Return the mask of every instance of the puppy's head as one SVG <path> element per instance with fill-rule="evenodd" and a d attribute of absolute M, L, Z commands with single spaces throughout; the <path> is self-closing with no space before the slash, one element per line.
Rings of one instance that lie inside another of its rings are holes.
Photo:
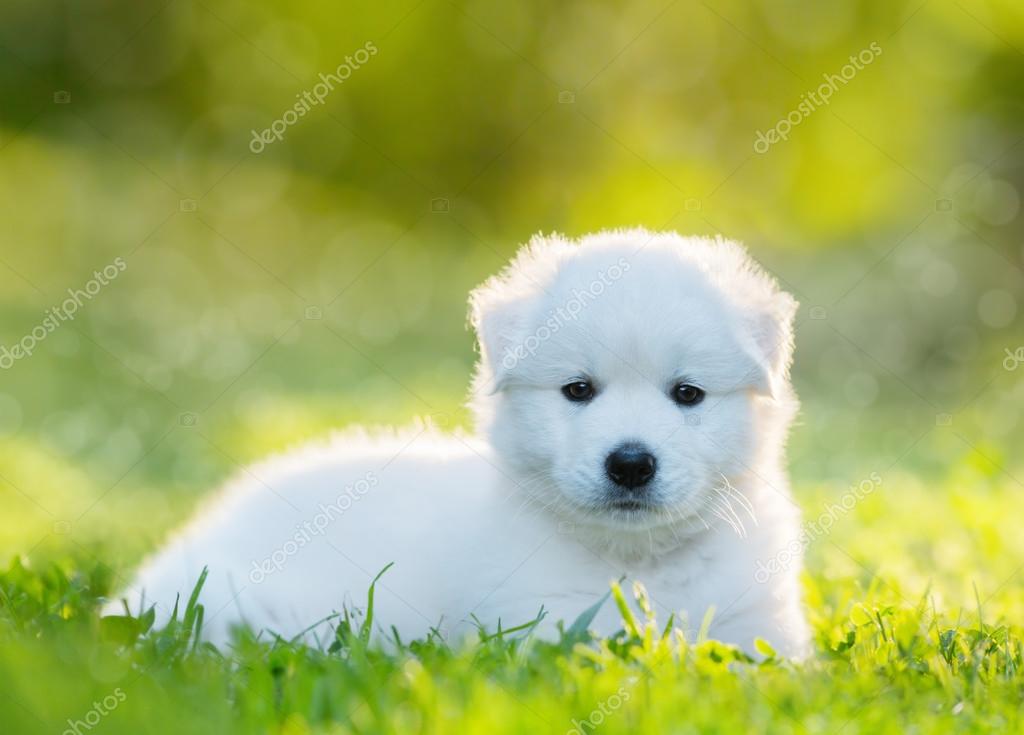
<path fill-rule="evenodd" d="M 715 496 L 729 480 L 776 460 L 794 401 L 787 377 L 793 348 L 792 321 L 797 304 L 734 243 L 638 230 L 600 233 L 574 243 L 556 236 L 534 238 L 504 271 L 473 291 L 470 318 L 478 334 L 481 356 L 472 396 L 478 421 L 519 485 L 542 504 L 595 524 L 615 528 L 648 528 L 692 519 L 713 506 Z"/>

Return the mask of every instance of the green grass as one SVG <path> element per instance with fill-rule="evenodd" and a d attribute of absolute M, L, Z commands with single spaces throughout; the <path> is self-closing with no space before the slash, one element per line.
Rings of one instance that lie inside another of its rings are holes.
<path fill-rule="evenodd" d="M 17 557 L 0 576 L 0 717 L 8 733 L 57 733 L 78 721 L 106 733 L 191 732 L 362 733 L 663 732 L 895 733 L 1014 732 L 1024 726 L 1024 632 L 1019 624 L 1024 605 L 1018 567 L 1024 544 L 1010 519 L 1020 517 L 1024 504 L 1013 480 L 993 467 L 973 466 L 965 456 L 944 485 L 915 482 L 910 475 L 884 476 L 881 487 L 836 521 L 830 534 L 811 543 L 805 586 L 816 645 L 812 659 L 798 663 L 777 659 L 767 647 L 758 662 L 713 640 L 688 640 L 668 621 L 649 616 L 642 589 L 612 590 L 625 617 L 622 631 L 604 640 L 585 634 L 585 610 L 556 643 L 534 639 L 529 621 L 502 632 L 481 630 L 477 643 L 454 650 L 437 636 L 398 644 L 372 622 L 372 608 L 358 629 L 343 616 L 336 618 L 336 638 L 317 649 L 240 631 L 232 648 L 219 651 L 197 640 L 203 617 L 201 594 L 181 603 L 177 620 L 157 631 L 146 616 L 99 618 L 97 605 L 117 585 L 114 570 L 80 556 L 33 565 Z M 800 495 L 810 515 L 831 495 L 826 487 L 804 487 Z"/>

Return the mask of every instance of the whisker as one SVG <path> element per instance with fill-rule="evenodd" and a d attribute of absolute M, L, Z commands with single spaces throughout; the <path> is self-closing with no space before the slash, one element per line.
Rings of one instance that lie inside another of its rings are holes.
<path fill-rule="evenodd" d="M 715 501 L 718 499 L 710 498 L 710 502 L 708 508 L 713 513 L 727 523 L 741 538 L 745 537 L 745 530 L 742 525 L 735 520 L 735 513 L 730 511 L 724 504 Z"/>
<path fill-rule="evenodd" d="M 746 530 L 742 520 L 732 505 L 728 495 L 727 495 L 720 489 L 716 488 L 716 492 L 718 493 L 717 501 L 720 505 L 724 505 L 724 509 L 728 515 L 732 518 L 742 531 L 741 536 L 746 538 Z"/>
<path fill-rule="evenodd" d="M 756 526 L 758 523 L 753 504 L 740 490 L 731 484 L 724 474 L 719 473 L 722 478 L 724 489 L 741 504 Z"/>

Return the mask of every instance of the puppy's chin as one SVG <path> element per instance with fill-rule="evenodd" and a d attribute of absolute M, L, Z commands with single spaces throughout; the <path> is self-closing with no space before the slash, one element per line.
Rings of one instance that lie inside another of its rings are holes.
<path fill-rule="evenodd" d="M 610 529 L 633 530 L 644 530 L 664 526 L 667 522 L 666 515 L 660 507 L 644 502 L 631 501 L 609 504 L 595 513 L 595 520 L 601 525 Z"/>
<path fill-rule="evenodd" d="M 670 526 L 677 518 L 671 508 L 660 501 L 648 498 L 610 498 L 580 507 L 575 522 L 615 531 L 645 531 Z"/>

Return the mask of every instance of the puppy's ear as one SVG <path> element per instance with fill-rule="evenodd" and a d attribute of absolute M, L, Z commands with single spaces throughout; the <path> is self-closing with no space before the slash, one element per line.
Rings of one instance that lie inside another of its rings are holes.
<path fill-rule="evenodd" d="M 755 390 L 764 395 L 781 399 L 788 383 L 794 348 L 794 337 L 793 322 L 799 303 L 788 293 L 779 289 L 768 277 L 762 275 L 768 287 L 762 291 L 750 306 L 751 311 L 748 315 L 748 325 L 750 337 L 748 351 L 754 363 L 753 371 Z"/>
<path fill-rule="evenodd" d="M 559 266 L 575 249 L 572 243 L 556 233 L 546 236 L 538 234 L 519 250 L 510 263 L 497 275 L 490 278 L 471 292 L 469 319 L 477 334 L 481 358 L 477 374 L 478 391 L 495 392 L 506 386 L 519 362 L 530 357 L 531 336 L 544 293 L 556 276 Z"/>
<path fill-rule="evenodd" d="M 716 258 L 723 289 L 732 295 L 738 308 L 742 325 L 739 339 L 743 353 L 747 360 L 745 383 L 755 389 L 759 394 L 780 399 L 787 394 L 790 367 L 794 349 L 794 331 L 793 324 L 798 304 L 792 296 L 780 288 L 777 280 L 751 257 L 745 247 L 737 242 L 718 238 L 712 242 L 712 257 Z"/>
<path fill-rule="evenodd" d="M 526 294 L 510 294 L 506 280 L 499 275 L 490 279 L 472 291 L 470 297 L 470 322 L 477 335 L 481 361 L 478 371 L 478 378 L 485 387 L 486 392 L 496 392 L 505 385 L 521 356 L 516 353 L 521 348 L 526 330 L 526 315 L 529 298 Z"/>

